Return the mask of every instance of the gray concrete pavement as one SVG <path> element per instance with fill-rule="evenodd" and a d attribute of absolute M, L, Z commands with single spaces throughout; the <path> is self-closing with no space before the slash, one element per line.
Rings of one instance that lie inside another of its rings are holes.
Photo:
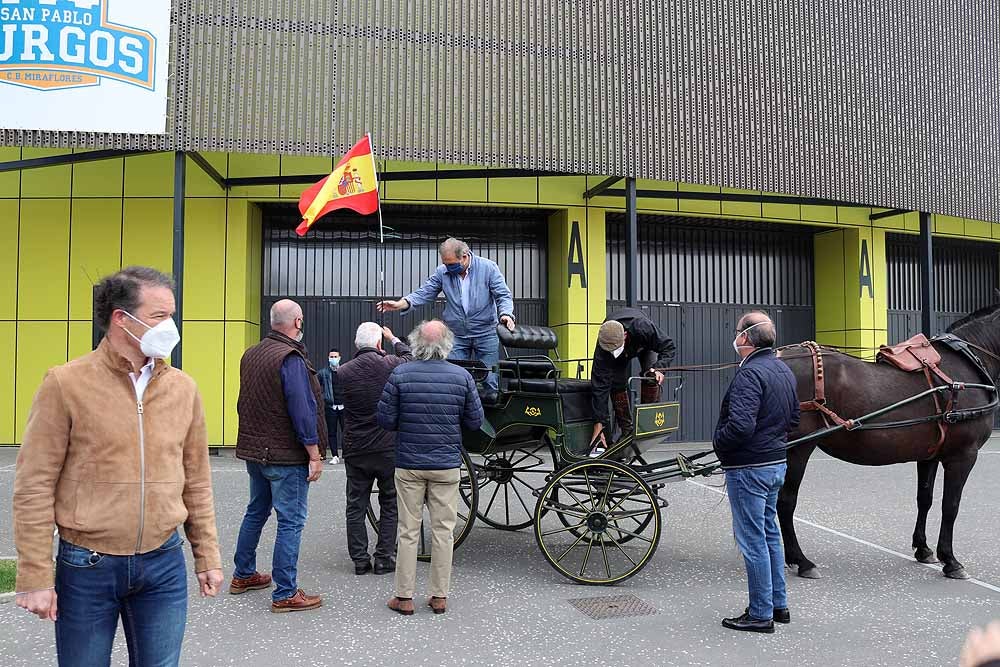
<path fill-rule="evenodd" d="M 508 534 L 479 525 L 457 554 L 449 614 L 437 617 L 421 606 L 410 619 L 390 613 L 383 604 L 392 593 L 392 577 L 355 576 L 344 545 L 344 467 L 330 468 L 310 493 L 310 512 L 300 563 L 300 585 L 325 596 L 324 607 L 311 613 L 269 614 L 269 595 L 264 591 L 206 601 L 192 596 L 182 664 L 203 666 L 432 664 L 527 665 L 551 664 L 708 665 L 954 665 L 967 628 L 1000 615 L 1000 440 L 986 446 L 967 488 L 956 530 L 955 550 L 976 582 L 954 582 L 907 558 L 915 510 L 915 465 L 862 469 L 815 454 L 805 478 L 798 514 L 800 543 L 822 570 L 822 580 L 788 579 L 793 623 L 768 636 L 733 633 L 720 627 L 719 618 L 744 608 L 746 595 L 742 562 L 732 539 L 728 504 L 718 488 L 721 478 L 670 484 L 664 492 L 669 501 L 660 548 L 649 565 L 633 579 L 612 588 L 579 587 L 560 577 L 539 554 L 531 530 Z M 0 604 L 0 665 L 55 665 L 53 628 L 9 604 Z M 241 463 L 226 455 L 213 460 L 217 511 L 227 573 L 246 495 L 246 478 Z M 656 615 L 595 621 L 579 613 L 567 599 L 631 593 L 658 608 Z M 15 450 L 0 451 L 0 506 L 10 507 Z M 0 518 L 0 555 L 13 554 L 12 526 L 8 512 Z M 274 533 L 273 520 L 266 530 L 258 564 L 266 570 Z M 940 474 L 928 534 L 936 540 L 942 480 Z M 128 663 L 120 633 L 113 664 Z M 419 567 L 419 581 L 425 581 L 426 567 Z"/>

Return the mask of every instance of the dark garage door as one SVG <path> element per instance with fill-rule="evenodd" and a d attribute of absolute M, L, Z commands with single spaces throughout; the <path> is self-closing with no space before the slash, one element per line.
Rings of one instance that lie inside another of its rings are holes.
<path fill-rule="evenodd" d="M 715 223 L 670 216 L 639 216 L 639 306 L 674 339 L 679 352 L 675 363 L 686 365 L 730 362 L 738 360 L 730 345 L 739 314 L 751 309 L 764 309 L 775 320 L 781 345 L 815 338 L 813 239 L 812 228 L 769 225 Z M 685 373 L 685 385 L 679 396 L 682 403 L 682 426 L 678 439 L 686 441 L 710 441 L 722 397 L 735 371 L 731 370 L 719 373 Z M 624 219 L 620 216 L 608 216 L 608 310 L 624 305 Z"/>
<path fill-rule="evenodd" d="M 457 207 L 385 206 L 382 210 L 387 231 L 384 249 L 380 244 L 375 216 L 361 217 L 349 211 L 336 212 L 323 219 L 306 237 L 300 238 L 293 232 L 300 219 L 295 205 L 269 204 L 263 207 L 263 252 L 262 321 L 266 323 L 271 304 L 284 297 L 293 298 L 304 307 L 305 341 L 314 364 L 324 364 L 329 348 L 336 347 L 348 358 L 353 354 L 355 329 L 362 321 L 379 321 L 373 304 L 382 297 L 397 298 L 420 286 L 439 263 L 438 244 L 452 234 L 468 242 L 475 253 L 498 262 L 513 293 L 519 322 L 530 324 L 546 324 L 546 276 L 547 210 Z M 395 313 L 386 316 L 386 324 L 402 338 L 421 320 L 441 315 L 443 300 L 435 304 L 421 307 L 405 317 Z M 387 294 L 380 294 L 379 253 L 384 253 Z"/>
<path fill-rule="evenodd" d="M 950 324 L 967 314 L 994 302 L 994 291 L 1000 278 L 998 246 L 991 243 L 935 238 L 933 250 L 935 290 L 935 320 L 932 335 L 944 332 Z M 904 340 L 919 332 L 921 303 L 918 238 L 912 235 L 888 234 L 886 241 L 888 280 L 888 341 L 893 342 Z"/>

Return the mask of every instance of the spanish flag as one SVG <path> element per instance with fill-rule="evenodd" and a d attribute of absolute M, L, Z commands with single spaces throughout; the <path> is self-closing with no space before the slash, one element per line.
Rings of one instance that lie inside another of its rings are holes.
<path fill-rule="evenodd" d="M 315 184 L 305 191 L 299 201 L 299 209 L 303 219 L 296 231 L 299 236 L 304 236 L 315 221 L 327 213 L 340 208 L 349 208 L 364 216 L 373 213 L 378 209 L 379 201 L 378 197 L 377 176 L 371 146 L 370 136 L 366 135 L 354 145 L 350 151 L 344 156 L 330 175 Z"/>

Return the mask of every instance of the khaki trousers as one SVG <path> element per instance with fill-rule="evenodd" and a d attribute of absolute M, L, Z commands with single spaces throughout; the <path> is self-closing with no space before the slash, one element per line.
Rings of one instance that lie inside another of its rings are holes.
<path fill-rule="evenodd" d="M 454 538 L 460 477 L 460 469 L 432 470 L 416 470 L 397 468 L 395 472 L 395 484 L 397 493 L 398 525 L 397 558 L 395 576 L 396 596 L 402 598 L 414 597 L 418 547 L 425 503 L 430 516 L 430 532 L 432 536 L 430 574 L 428 589 L 431 596 L 448 597 L 450 586 Z"/>

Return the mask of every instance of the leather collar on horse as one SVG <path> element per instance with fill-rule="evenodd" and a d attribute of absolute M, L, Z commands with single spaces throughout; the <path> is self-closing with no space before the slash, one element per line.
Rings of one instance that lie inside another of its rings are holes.
<path fill-rule="evenodd" d="M 942 407 L 937 392 L 932 395 L 935 405 L 935 413 L 926 418 L 884 425 L 888 427 L 899 427 L 927 421 L 936 421 L 940 435 L 928 452 L 929 457 L 936 456 L 946 438 L 948 425 L 976 417 L 985 409 L 992 409 L 996 402 L 996 389 L 992 378 L 980 358 L 973 352 L 971 344 L 952 334 L 945 334 L 929 340 L 921 333 L 907 340 L 894 346 L 882 346 L 875 360 L 889 364 L 905 372 L 924 372 L 930 390 L 940 386 L 949 387 L 951 392 L 946 404 Z M 933 346 L 932 342 L 939 342 L 967 358 L 985 379 L 986 383 L 994 387 L 994 400 L 990 406 L 957 412 L 959 393 L 965 389 L 965 383 L 955 382 L 940 368 L 941 355 Z M 838 351 L 834 348 L 824 347 L 813 341 L 807 341 L 800 344 L 785 346 L 776 350 L 779 357 L 788 349 L 800 347 L 807 349 L 812 359 L 814 386 L 814 394 L 812 399 L 800 402 L 800 410 L 804 412 L 813 411 L 819 412 L 827 427 L 834 425 L 850 430 L 860 426 L 854 420 L 842 418 L 826 404 L 823 356 L 823 351 Z"/>

